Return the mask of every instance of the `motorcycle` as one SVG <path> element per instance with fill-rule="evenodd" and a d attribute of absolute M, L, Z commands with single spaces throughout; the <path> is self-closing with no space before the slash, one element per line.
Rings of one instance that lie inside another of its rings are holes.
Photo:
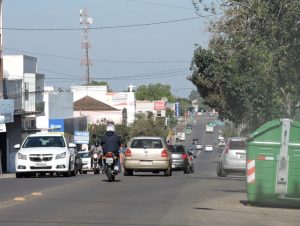
<path fill-rule="evenodd" d="M 119 171 L 118 161 L 118 157 L 112 152 L 108 152 L 104 155 L 103 159 L 104 165 L 104 172 L 105 172 L 109 182 L 115 181 L 115 176 L 118 175 Z"/>
<path fill-rule="evenodd" d="M 99 150 L 98 151 L 96 146 L 92 146 L 91 149 L 92 154 L 91 159 L 91 168 L 93 169 L 94 173 L 95 174 L 99 174 L 101 171 L 102 155 L 100 151 Z"/>

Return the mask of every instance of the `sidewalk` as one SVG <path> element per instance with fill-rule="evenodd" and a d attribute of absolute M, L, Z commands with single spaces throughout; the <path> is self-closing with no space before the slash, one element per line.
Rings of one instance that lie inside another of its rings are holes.
<path fill-rule="evenodd" d="M 3 178 L 15 178 L 15 173 L 2 173 L 4 174 L 0 174 L 0 179 Z"/>

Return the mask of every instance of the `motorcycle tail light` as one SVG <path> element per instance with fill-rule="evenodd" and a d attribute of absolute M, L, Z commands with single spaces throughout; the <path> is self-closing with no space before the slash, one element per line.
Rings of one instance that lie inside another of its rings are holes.
<path fill-rule="evenodd" d="M 131 157 L 131 150 L 129 149 L 128 148 L 125 152 L 125 156 L 127 157 Z"/>
<path fill-rule="evenodd" d="M 106 155 L 106 157 L 113 157 L 113 153 L 112 152 L 108 152 Z"/>
<path fill-rule="evenodd" d="M 188 157 L 186 153 L 182 154 L 182 159 L 186 159 Z"/>

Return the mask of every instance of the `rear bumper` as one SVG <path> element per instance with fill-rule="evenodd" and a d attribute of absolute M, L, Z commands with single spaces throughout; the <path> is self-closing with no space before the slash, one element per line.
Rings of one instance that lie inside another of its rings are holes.
<path fill-rule="evenodd" d="M 124 159 L 124 168 L 136 171 L 143 171 L 147 172 L 158 170 L 167 170 L 170 165 L 170 161 L 169 160 L 163 161 L 157 161 L 159 160 L 152 161 L 148 161 L 132 160 Z"/>

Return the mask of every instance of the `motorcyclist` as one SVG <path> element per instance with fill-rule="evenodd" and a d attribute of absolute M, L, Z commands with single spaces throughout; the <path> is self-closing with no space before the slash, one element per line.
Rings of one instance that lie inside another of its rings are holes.
<path fill-rule="evenodd" d="M 114 154 L 117 158 L 117 164 L 120 170 L 119 151 L 121 143 L 120 135 L 119 137 L 115 132 L 115 126 L 112 124 L 108 124 L 106 128 L 106 133 L 102 136 L 101 141 L 101 145 L 103 152 L 104 157 L 106 153 L 109 152 L 113 152 Z"/>
<path fill-rule="evenodd" d="M 90 141 L 89 146 L 89 150 L 91 153 L 91 167 L 93 167 L 93 155 L 95 152 L 100 154 L 100 158 L 98 160 L 98 164 L 101 169 L 102 167 L 102 160 L 101 156 L 103 152 L 102 151 L 102 150 L 99 139 L 98 138 L 95 134 L 93 134 Z"/>

